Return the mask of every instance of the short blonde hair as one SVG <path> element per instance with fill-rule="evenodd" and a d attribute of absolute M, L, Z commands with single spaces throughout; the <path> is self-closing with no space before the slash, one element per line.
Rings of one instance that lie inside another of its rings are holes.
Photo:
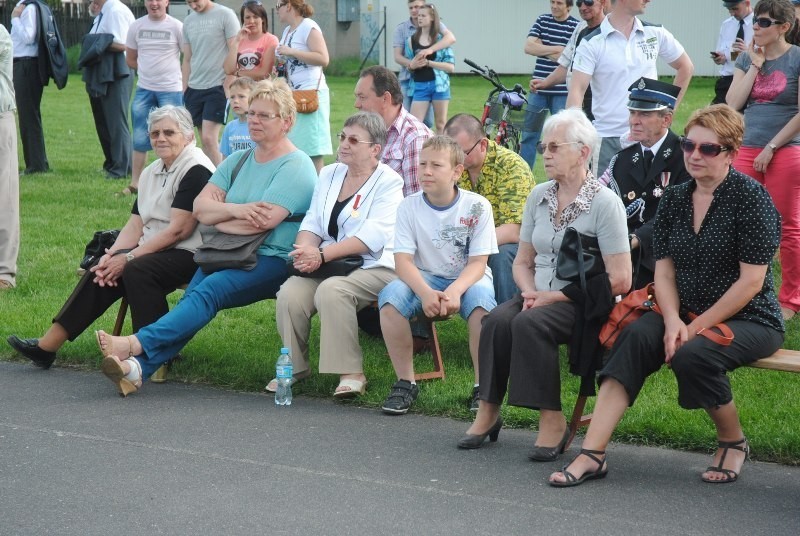
<path fill-rule="evenodd" d="M 426 140 L 421 149 L 430 149 L 436 151 L 444 151 L 449 153 L 451 165 L 454 167 L 458 165 L 463 165 L 465 157 L 465 153 L 461 148 L 451 137 L 444 135 L 435 135 Z"/>
<path fill-rule="evenodd" d="M 262 100 L 275 103 L 278 107 L 278 113 L 282 119 L 290 119 L 293 126 L 296 118 L 296 105 L 292 95 L 292 91 L 285 80 L 281 78 L 268 78 L 254 84 L 247 103 L 250 104 L 255 100 Z"/>

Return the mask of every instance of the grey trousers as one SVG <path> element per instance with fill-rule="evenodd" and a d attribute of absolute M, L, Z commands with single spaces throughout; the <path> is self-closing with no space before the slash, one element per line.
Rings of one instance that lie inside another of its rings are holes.
<path fill-rule="evenodd" d="M 108 85 L 107 95 L 101 98 L 89 97 L 98 136 L 105 158 L 103 167 L 110 178 L 122 178 L 130 174 L 132 162 L 131 156 L 132 144 L 129 123 L 129 116 L 130 102 L 133 85 L 132 72 L 130 76 L 119 79 Z"/>
<path fill-rule="evenodd" d="M 15 114 L 13 110 L 0 114 L 0 279 L 9 281 L 12 285 L 16 285 L 17 259 L 19 250 L 20 234 L 19 207 L 19 178 Z"/>
<path fill-rule="evenodd" d="M 363 357 L 358 338 L 357 312 L 376 301 L 379 293 L 388 283 L 397 277 L 393 270 L 381 267 L 366 269 L 357 269 L 347 276 L 322 279 L 291 277 L 282 285 L 277 295 L 276 321 L 284 346 L 290 349 L 294 375 L 309 370 L 308 342 L 311 329 L 311 319 L 317 312 L 320 317 L 320 352 L 319 373 L 350 374 L 363 372 Z"/>

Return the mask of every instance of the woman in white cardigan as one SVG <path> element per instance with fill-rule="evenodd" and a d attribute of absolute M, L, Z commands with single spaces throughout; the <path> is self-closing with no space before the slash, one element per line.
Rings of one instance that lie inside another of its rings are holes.
<path fill-rule="evenodd" d="M 293 383 L 310 376 L 308 346 L 312 315 L 319 313 L 321 329 L 319 369 L 321 373 L 339 374 L 341 380 L 334 393 L 334 397 L 349 397 L 364 393 L 367 381 L 363 371 L 363 360 L 358 338 L 357 312 L 374 302 L 385 285 L 395 278 L 393 256 L 394 228 L 397 208 L 402 199 L 403 178 L 379 160 L 386 142 L 386 126 L 381 116 L 368 112 L 359 112 L 347 119 L 339 136 L 338 162 L 322 169 L 309 209 L 300 227 L 292 257 L 295 267 L 309 277 L 290 277 L 278 292 L 276 309 L 277 325 L 285 347 L 290 348 L 294 371 Z M 344 276 L 336 276 L 325 279 L 312 276 L 324 263 L 359 254 L 364 260 L 363 266 Z M 267 391 L 274 391 L 277 383 L 275 379 L 267 385 Z"/>

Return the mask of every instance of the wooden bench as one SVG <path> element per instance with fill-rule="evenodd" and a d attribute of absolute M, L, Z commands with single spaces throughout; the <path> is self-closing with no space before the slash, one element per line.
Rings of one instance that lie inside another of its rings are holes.
<path fill-rule="evenodd" d="M 785 349 L 781 349 L 771 356 L 761 359 L 749 364 L 750 367 L 795 373 L 800 373 L 800 351 Z M 588 426 L 591 422 L 592 414 L 583 414 L 588 396 L 578 396 L 569 424 L 570 434 L 565 448 L 568 448 L 572 442 L 577 432 L 581 427 Z"/>

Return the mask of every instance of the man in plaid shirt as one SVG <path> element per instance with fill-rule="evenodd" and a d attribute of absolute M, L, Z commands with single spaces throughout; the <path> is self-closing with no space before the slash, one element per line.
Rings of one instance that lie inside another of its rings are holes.
<path fill-rule="evenodd" d="M 403 195 L 407 196 L 420 190 L 417 172 L 420 152 L 424 141 L 433 135 L 430 129 L 403 108 L 403 96 L 397 76 L 393 72 L 382 66 L 372 66 L 362 71 L 355 88 L 355 108 L 364 111 L 376 113 L 382 117 L 387 127 L 387 142 L 380 160 L 403 177 L 404 181 Z"/>

